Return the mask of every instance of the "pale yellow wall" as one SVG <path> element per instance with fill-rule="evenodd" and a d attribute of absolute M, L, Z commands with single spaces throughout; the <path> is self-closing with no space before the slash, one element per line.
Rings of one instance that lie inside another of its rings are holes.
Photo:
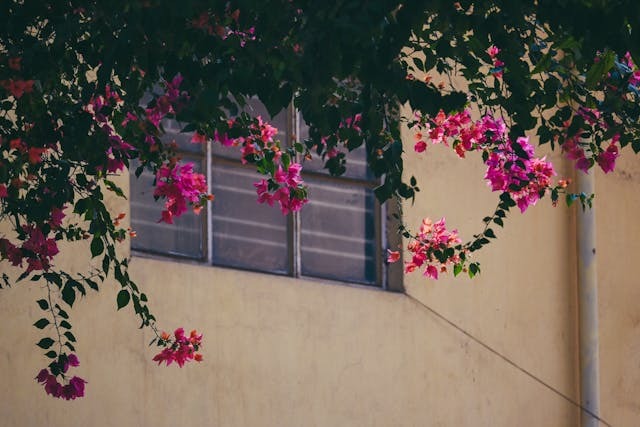
<path fill-rule="evenodd" d="M 640 160 L 629 150 L 619 163 L 615 173 L 607 175 L 598 174 L 596 188 L 598 264 L 598 285 L 599 298 L 601 382 L 602 410 L 614 426 L 640 426 L 640 269 L 640 221 L 638 217 L 640 210 Z"/>
<path fill-rule="evenodd" d="M 88 379 L 86 398 L 68 403 L 47 397 L 33 379 L 45 361 L 34 344 L 41 336 L 31 325 L 38 317 L 39 286 L 28 282 L 0 292 L 0 373 L 0 426 L 282 426 L 578 426 L 578 411 L 570 404 L 448 325 L 409 297 L 378 290 L 133 257 L 131 273 L 148 294 L 162 327 L 196 327 L 205 334 L 204 362 L 181 369 L 158 367 L 150 360 L 156 349 L 147 347 L 151 332 L 136 330 L 137 321 L 129 309 L 115 313 L 115 286 L 104 286 L 102 291 L 76 303 L 72 313 L 81 364 L 78 374 Z M 446 278 L 434 283 L 415 274 L 405 278 L 408 292 L 573 399 L 578 399 L 574 222 L 573 211 L 562 206 L 553 209 L 545 199 L 524 216 L 514 211 L 504 229 L 495 230 L 500 238 L 477 256 L 484 270 L 477 280 Z M 637 160 L 633 159 L 621 168 L 628 173 L 599 184 L 598 219 L 603 416 L 617 426 L 640 425 L 640 369 L 639 288 L 634 271 L 627 269 L 640 254 L 635 216 L 640 207 Z M 479 230 L 480 218 L 494 209 L 496 200 L 482 181 L 483 167 L 478 160 L 459 161 L 443 147 L 430 147 L 428 155 L 406 161 L 407 172 L 419 174 L 422 190 L 413 208 L 405 207 L 406 224 L 417 226 L 422 216 L 447 217 L 447 224 L 458 227 L 464 239 Z M 614 205 L 604 193 L 618 193 L 622 203 Z M 67 260 L 78 262 L 78 250 L 67 251 Z"/>

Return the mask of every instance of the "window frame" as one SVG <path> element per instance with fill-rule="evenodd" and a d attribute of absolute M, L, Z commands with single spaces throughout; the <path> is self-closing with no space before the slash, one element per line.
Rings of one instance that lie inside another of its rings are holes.
<path fill-rule="evenodd" d="M 395 198 L 382 205 L 374 195 L 374 217 L 375 239 L 374 243 L 375 255 L 374 264 L 376 269 L 374 282 L 352 281 L 341 279 L 302 274 L 301 212 L 294 212 L 287 215 L 286 228 L 288 267 L 286 274 L 276 271 L 271 271 L 255 268 L 235 266 L 215 261 L 213 246 L 214 240 L 211 228 L 213 221 L 213 202 L 208 202 L 200 221 L 203 240 L 199 257 L 165 251 L 155 251 L 151 249 L 131 247 L 131 254 L 137 257 L 178 261 L 184 263 L 260 273 L 316 281 L 399 292 L 404 291 L 402 263 L 388 264 L 386 260 L 386 248 L 401 250 L 402 236 L 393 230 L 392 223 L 397 222 L 401 212 L 400 204 Z M 197 158 L 206 177 L 208 188 L 213 188 L 213 171 L 215 163 L 252 171 L 256 169 L 251 164 L 243 165 L 239 160 L 214 154 L 211 140 L 198 151 L 178 151 L 186 156 Z M 378 180 L 341 176 L 334 176 L 319 171 L 307 170 L 303 167 L 302 176 L 326 183 L 345 184 L 373 190 L 378 184 Z M 300 130 L 300 113 L 291 105 L 286 108 L 286 120 L 285 141 L 280 141 L 288 147 L 295 142 Z M 130 179 L 138 179 L 130 173 Z"/>

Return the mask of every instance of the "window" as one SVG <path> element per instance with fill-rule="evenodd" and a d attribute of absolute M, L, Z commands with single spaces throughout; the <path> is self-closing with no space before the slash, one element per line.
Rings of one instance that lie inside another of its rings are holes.
<path fill-rule="evenodd" d="M 303 177 L 309 188 L 309 203 L 298 213 L 283 216 L 278 208 L 258 204 L 253 183 L 260 179 L 253 165 L 241 165 L 239 150 L 211 143 L 206 147 L 190 143 L 190 135 L 179 133 L 180 128 L 176 122 L 169 121 L 165 123 L 168 138 L 175 139 L 182 152 L 185 161 L 192 161 L 202 173 L 206 172 L 215 200 L 200 216 L 185 214 L 172 225 L 157 222 L 161 208 L 152 198 L 152 174 L 145 171 L 137 181 L 132 173 L 131 186 L 131 204 L 132 226 L 139 236 L 132 241 L 132 249 L 138 252 L 185 258 L 209 264 L 300 277 L 313 277 L 386 287 L 384 262 L 382 248 L 387 247 L 383 210 L 375 199 L 373 189 L 377 183 L 366 167 L 364 147 L 348 154 L 347 174 L 341 177 L 330 177 L 319 159 L 304 163 Z M 290 108 L 271 119 L 271 123 L 279 129 L 278 140 L 291 142 L 296 134 L 305 136 L 307 126 L 301 125 L 294 109 Z M 259 102 L 252 102 L 250 113 L 256 116 L 268 117 L 266 110 Z"/>

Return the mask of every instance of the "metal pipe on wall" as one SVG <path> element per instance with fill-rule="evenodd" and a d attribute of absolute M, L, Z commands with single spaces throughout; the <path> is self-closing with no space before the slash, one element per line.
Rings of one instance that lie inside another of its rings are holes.
<path fill-rule="evenodd" d="M 597 275 L 596 262 L 596 214 L 595 207 L 583 209 L 578 207 L 576 227 L 577 243 L 577 269 L 578 291 L 579 326 L 580 391 L 581 405 L 593 414 L 599 416 L 600 411 L 599 386 L 599 341 Z M 577 170 L 576 183 L 578 192 L 589 195 L 594 193 L 595 187 L 595 174 L 593 170 L 589 175 Z M 581 427 L 595 427 L 599 426 L 599 421 L 583 409 L 581 413 Z"/>

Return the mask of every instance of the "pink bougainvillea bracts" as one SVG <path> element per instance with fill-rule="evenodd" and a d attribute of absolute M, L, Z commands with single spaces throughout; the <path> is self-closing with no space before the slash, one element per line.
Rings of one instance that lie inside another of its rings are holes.
<path fill-rule="evenodd" d="M 201 346 L 202 334 L 199 334 L 193 329 L 187 337 L 183 328 L 179 328 L 174 331 L 174 335 L 173 340 L 168 333 L 163 332 L 158 339 L 158 345 L 166 347 L 152 359 L 160 364 L 164 361 L 167 366 L 174 362 L 181 367 L 188 361 L 193 360 L 199 362 L 203 360 L 202 354 L 198 353 Z"/>
<path fill-rule="evenodd" d="M 411 255 L 411 260 L 405 262 L 405 272 L 409 273 L 422 268 L 424 275 L 433 279 L 438 279 L 439 273 L 446 272 L 449 265 L 454 265 L 459 264 L 462 260 L 455 248 L 461 241 L 458 236 L 457 230 L 447 230 L 446 226 L 445 217 L 434 223 L 428 218 L 424 218 L 416 236 L 413 236 L 407 247 Z M 389 251 L 388 262 L 397 262 L 400 258 L 399 252 Z"/>
<path fill-rule="evenodd" d="M 40 228 L 30 224 L 22 227 L 23 234 L 22 235 L 23 242 L 20 246 L 16 245 L 6 238 L 0 238 L 0 259 L 7 259 L 15 266 L 22 267 L 24 260 L 27 264 L 26 271 L 42 270 L 47 271 L 51 266 L 51 261 L 59 251 L 55 239 L 46 237 Z"/>
<path fill-rule="evenodd" d="M 78 376 L 74 376 L 66 382 L 66 374 L 69 367 L 75 367 L 79 366 L 79 360 L 75 354 L 61 354 L 57 361 L 52 363 L 53 367 L 41 370 L 36 377 L 37 382 L 43 385 L 46 393 L 54 397 L 66 400 L 74 400 L 84 395 L 86 381 Z M 58 376 L 62 377 L 63 383 L 58 382 Z M 54 375 L 53 371 L 57 372 L 57 375 Z"/>
<path fill-rule="evenodd" d="M 544 158 L 535 157 L 534 149 L 527 137 L 520 137 L 513 141 L 508 138 L 506 125 L 502 119 L 486 115 L 474 122 L 468 109 L 464 111 L 447 115 L 441 110 L 433 119 L 416 113 L 416 121 L 411 124 L 417 128 L 415 137 L 418 141 L 413 148 L 417 152 L 423 152 L 426 148 L 425 138 L 435 144 L 451 144 L 459 157 L 465 157 L 465 153 L 477 150 L 483 152 L 483 157 L 487 170 L 484 177 L 492 190 L 507 193 L 513 198 L 522 212 L 537 202 L 551 187 L 551 179 L 555 174 L 553 165 Z"/>
<path fill-rule="evenodd" d="M 281 149 L 279 142 L 274 139 L 277 134 L 278 130 L 258 116 L 250 122 L 244 135 L 236 138 L 228 137 L 230 130 L 237 130 L 243 126 L 240 119 L 231 119 L 226 122 L 228 132 L 216 130 L 212 140 L 226 147 L 241 147 L 241 160 L 243 164 L 252 163 L 257 165 L 259 171 L 269 176 L 254 183 L 258 197 L 258 203 L 265 203 L 272 206 L 277 202 L 283 214 L 299 211 L 307 202 L 307 188 L 301 176 L 302 165 L 291 161 L 294 154 Z M 191 142 L 198 142 L 203 139 L 199 134 Z"/>
<path fill-rule="evenodd" d="M 616 135 L 612 140 L 606 150 L 605 150 L 598 155 L 596 160 L 598 164 L 605 173 L 612 172 L 615 168 L 615 164 L 616 160 L 619 155 L 619 150 L 616 144 L 618 139 L 619 139 L 619 135 Z"/>
<path fill-rule="evenodd" d="M 534 158 L 534 149 L 526 137 L 520 137 L 515 142 L 509 141 L 501 144 L 495 149 L 491 151 L 485 163 L 488 167 L 485 176 L 493 191 L 508 192 L 516 202 L 522 213 L 530 206 L 535 205 L 540 198 L 551 186 L 551 178 L 555 173 L 552 164 L 543 158 Z"/>
<path fill-rule="evenodd" d="M 154 197 L 166 199 L 165 208 L 162 212 L 161 221 L 171 224 L 174 218 L 179 216 L 188 210 L 187 205 L 193 206 L 194 212 L 199 213 L 208 200 L 213 200 L 213 195 L 209 194 L 205 175 L 193 172 L 193 163 L 180 165 L 170 162 L 161 166 L 156 175 L 156 187 L 154 191 Z"/>
<path fill-rule="evenodd" d="M 503 74 L 504 70 L 505 63 L 497 57 L 500 52 L 500 49 L 494 45 L 492 45 L 487 49 L 487 53 L 492 61 L 492 67 L 490 71 L 493 76 L 497 78 L 501 78 Z"/>

